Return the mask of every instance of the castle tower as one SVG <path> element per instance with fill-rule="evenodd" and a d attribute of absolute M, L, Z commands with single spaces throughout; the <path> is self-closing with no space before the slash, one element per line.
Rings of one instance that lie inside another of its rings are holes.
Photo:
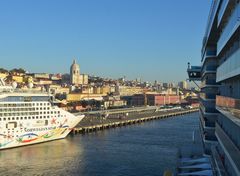
<path fill-rule="evenodd" d="M 80 81 L 81 83 L 80 78 L 80 66 L 77 64 L 75 58 L 73 62 L 73 63 L 70 68 L 70 82 L 72 85 L 76 85 L 81 84 Z"/>

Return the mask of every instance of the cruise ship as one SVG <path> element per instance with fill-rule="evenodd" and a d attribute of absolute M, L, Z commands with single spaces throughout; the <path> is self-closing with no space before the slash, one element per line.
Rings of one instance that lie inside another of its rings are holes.
<path fill-rule="evenodd" d="M 39 143 L 60 139 L 65 138 L 71 131 L 85 116 L 81 114 L 74 115 L 54 105 L 52 96 L 45 92 L 21 91 L 9 86 L 6 86 L 3 80 L 0 80 L 0 150 L 5 149 Z"/>
<path fill-rule="evenodd" d="M 189 79 L 192 81 L 201 81 L 200 89 L 201 87 L 200 96 L 201 103 L 200 110 L 200 128 L 204 150 L 204 155 L 209 157 L 211 159 L 213 175 L 222 176 L 240 176 L 240 4 L 239 0 L 213 0 L 209 16 L 205 35 L 203 39 L 201 63 L 201 66 L 191 66 L 189 63 L 188 71 Z"/>

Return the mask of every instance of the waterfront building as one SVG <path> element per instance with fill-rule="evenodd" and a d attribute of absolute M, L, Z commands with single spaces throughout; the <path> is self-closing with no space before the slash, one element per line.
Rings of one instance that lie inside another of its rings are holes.
<path fill-rule="evenodd" d="M 201 66 L 190 66 L 189 64 L 188 72 L 190 80 L 195 81 L 201 81 L 200 104 L 200 129 L 202 136 L 205 154 L 211 156 L 215 176 L 216 175 L 226 175 L 233 176 L 240 175 L 240 117 L 239 113 L 240 107 L 240 53 L 240 4 L 238 0 L 214 0 L 210 12 L 205 35 L 203 41 Z"/>
<path fill-rule="evenodd" d="M 189 89 L 188 88 L 188 86 L 187 81 L 182 81 L 178 83 L 179 88 L 183 90 Z"/>
<path fill-rule="evenodd" d="M 122 86 L 118 85 L 116 87 L 116 93 L 121 96 L 130 96 L 136 94 L 142 94 L 144 91 L 144 89 L 140 87 L 123 86 Z"/>
<path fill-rule="evenodd" d="M 70 93 L 66 95 L 66 98 L 67 102 L 76 102 L 84 100 L 98 100 L 100 101 L 104 98 L 102 97 L 107 95 L 101 94 L 97 94 L 81 93 Z"/>
<path fill-rule="evenodd" d="M 0 78 L 1 78 L 5 79 L 8 75 L 8 73 L 0 73 Z"/>
<path fill-rule="evenodd" d="M 87 74 L 84 74 L 80 75 L 81 84 L 86 85 L 88 84 L 88 79 L 89 79 Z"/>
<path fill-rule="evenodd" d="M 180 96 L 173 95 L 169 95 L 153 94 L 146 94 L 146 96 L 143 94 L 135 94 L 137 95 L 133 95 L 130 100 L 131 102 L 131 106 L 144 106 L 145 104 L 145 100 L 146 98 L 147 105 L 152 106 L 172 105 L 180 104 L 181 103 Z"/>
<path fill-rule="evenodd" d="M 169 84 L 167 83 L 163 83 L 163 87 L 165 88 L 169 88 Z"/>

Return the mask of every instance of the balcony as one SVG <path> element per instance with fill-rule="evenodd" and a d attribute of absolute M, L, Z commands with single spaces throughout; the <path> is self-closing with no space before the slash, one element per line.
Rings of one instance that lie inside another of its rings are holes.
<path fill-rule="evenodd" d="M 209 121 L 208 118 L 204 117 L 203 117 L 202 113 L 200 116 L 200 120 L 205 131 L 206 130 L 210 130 L 210 131 L 215 129 L 215 122 Z"/>
<path fill-rule="evenodd" d="M 201 79 L 201 68 L 203 67 L 199 66 L 189 66 L 187 70 L 190 82 L 191 81 L 200 81 Z"/>
<path fill-rule="evenodd" d="M 213 114 L 211 113 L 207 113 L 203 112 L 203 111 L 200 107 L 200 116 L 204 117 L 210 120 L 211 121 L 212 121 L 216 122 L 218 115 L 218 113 Z"/>
<path fill-rule="evenodd" d="M 225 12 L 229 2 L 229 0 L 222 0 L 220 8 L 218 14 L 218 26 L 223 22 L 225 22 L 225 20 L 223 19 L 225 15 Z"/>
<path fill-rule="evenodd" d="M 216 13 L 218 9 L 220 2 L 220 0 L 214 0 L 212 3 L 212 4 L 209 15 L 208 19 L 207 28 L 206 26 L 205 36 L 203 40 L 203 44 L 202 53 L 203 53 L 208 42 L 209 38 L 210 35 L 212 30 L 216 15 Z"/>
<path fill-rule="evenodd" d="M 219 9 L 218 16 L 218 24 L 217 24 L 219 29 L 223 28 L 222 27 L 222 25 L 224 25 L 227 21 L 229 17 L 231 14 L 232 8 L 233 10 L 235 5 L 236 7 L 236 2 L 232 0 L 222 0 L 221 5 Z"/>
<path fill-rule="evenodd" d="M 215 174 L 214 175 L 224 176 L 228 176 L 227 175 L 224 165 L 222 161 L 222 155 L 221 157 L 216 147 L 214 145 L 211 149 L 211 154 L 213 155 L 211 155 L 213 163 L 213 170 Z"/>
<path fill-rule="evenodd" d="M 207 93 L 201 92 L 200 94 L 200 98 L 204 100 L 212 100 L 212 101 L 216 99 L 216 93 Z"/>
<path fill-rule="evenodd" d="M 200 107 L 203 113 L 207 115 L 215 114 L 219 113 L 218 112 L 215 107 L 210 107 L 204 106 L 202 102 L 200 102 Z"/>
<path fill-rule="evenodd" d="M 219 55 L 219 54 L 225 46 L 226 44 L 238 28 L 240 24 L 239 17 L 240 17 L 239 13 L 240 7 L 239 3 L 236 8 L 235 8 L 226 25 L 222 32 L 220 37 L 217 43 L 217 55 Z"/>
<path fill-rule="evenodd" d="M 240 49 L 239 49 L 233 53 L 222 65 L 218 67 L 217 72 L 217 79 L 216 81 L 218 82 L 231 78 L 235 76 L 240 75 Z"/>
<path fill-rule="evenodd" d="M 208 66 L 203 66 L 202 75 L 203 78 L 206 74 L 216 74 L 217 66 L 215 65 L 206 65 Z"/>
<path fill-rule="evenodd" d="M 216 126 L 216 132 L 215 130 L 216 136 L 217 138 L 220 144 L 220 145 L 224 151 L 226 157 L 227 157 L 231 164 L 233 168 L 236 175 L 240 175 L 240 151 L 235 145 L 232 141 L 224 131 L 217 123 Z"/>
<path fill-rule="evenodd" d="M 202 54 L 202 62 L 205 61 L 206 58 L 209 58 L 216 57 L 216 49 L 206 49 L 206 50 L 204 54 L 203 56 Z"/>
<path fill-rule="evenodd" d="M 217 66 L 215 65 L 209 65 L 205 67 L 203 71 L 206 72 L 216 72 L 217 68 Z"/>
<path fill-rule="evenodd" d="M 208 133 L 208 131 L 203 128 L 202 124 L 200 124 L 200 130 L 202 138 L 204 143 L 209 144 L 217 144 L 217 139 L 215 135 L 213 134 L 215 133 Z"/>
<path fill-rule="evenodd" d="M 204 80 L 203 80 L 201 84 L 201 88 L 209 86 L 208 87 L 210 86 L 211 87 L 218 87 L 218 85 L 220 84 L 216 83 L 216 79 L 214 78 L 209 78 Z"/>
<path fill-rule="evenodd" d="M 216 96 L 216 106 L 220 109 L 221 109 L 226 112 L 230 114 L 235 118 L 239 119 L 237 120 L 232 120 L 236 122 L 236 121 L 240 120 L 240 99 L 236 99 L 228 97 L 220 96 Z"/>

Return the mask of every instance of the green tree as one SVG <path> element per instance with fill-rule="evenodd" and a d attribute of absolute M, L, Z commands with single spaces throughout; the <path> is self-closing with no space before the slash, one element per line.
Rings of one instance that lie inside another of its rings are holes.
<path fill-rule="evenodd" d="M 8 70 L 4 69 L 5 68 L 0 68 L 0 73 L 8 73 Z"/>
<path fill-rule="evenodd" d="M 10 73 L 26 73 L 26 71 L 24 69 L 20 68 L 19 69 L 15 68 L 11 70 Z"/>

